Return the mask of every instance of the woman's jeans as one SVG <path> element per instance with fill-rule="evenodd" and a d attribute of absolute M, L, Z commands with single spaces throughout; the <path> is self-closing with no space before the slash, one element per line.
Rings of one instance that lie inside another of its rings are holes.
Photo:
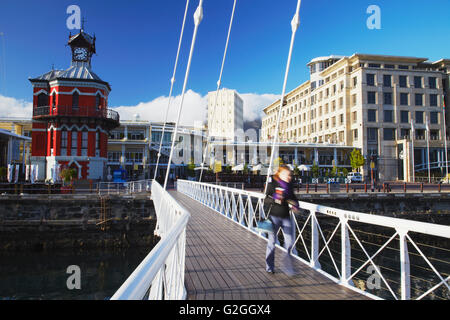
<path fill-rule="evenodd" d="M 269 234 L 267 247 L 266 252 L 266 271 L 274 271 L 275 250 L 275 246 L 277 237 L 277 233 L 280 228 L 282 228 L 284 236 L 284 246 L 287 250 L 287 253 L 283 260 L 284 267 L 284 271 L 288 274 L 294 274 L 294 271 L 292 259 L 293 259 L 290 253 L 294 243 L 293 225 L 290 216 L 286 218 L 282 218 L 274 216 L 270 216 L 269 218 L 272 222 L 274 226 L 274 232 Z"/>

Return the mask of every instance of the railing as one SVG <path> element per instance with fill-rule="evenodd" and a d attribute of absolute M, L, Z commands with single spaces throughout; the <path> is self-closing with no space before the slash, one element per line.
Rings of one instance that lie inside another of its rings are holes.
<path fill-rule="evenodd" d="M 81 106 L 77 107 L 67 106 L 56 106 L 52 107 L 48 106 L 41 107 L 33 107 L 33 117 L 58 116 L 78 116 L 82 117 L 103 118 L 119 122 L 120 118 L 119 113 L 113 110 L 104 108 L 98 109 L 92 106 Z"/>
<path fill-rule="evenodd" d="M 303 202 L 298 202 L 304 214 L 292 217 L 295 222 L 296 236 L 295 246 L 291 253 L 300 260 L 337 283 L 375 299 L 410 299 L 437 298 L 450 299 L 450 290 L 448 282 L 450 278 L 450 251 L 448 247 L 450 236 L 450 227 L 448 226 L 349 211 Z M 255 228 L 257 221 L 266 217 L 263 205 L 264 194 L 191 181 L 177 180 L 178 191 L 222 214 L 254 233 L 258 234 Z M 434 242 L 446 242 L 442 247 L 433 245 Z M 429 241 L 426 244 L 418 242 Z M 420 282 L 420 287 L 415 285 Z M 415 286 L 410 285 L 413 281 Z"/>
<path fill-rule="evenodd" d="M 434 162 L 430 163 L 430 169 L 435 169 L 440 168 L 438 169 L 445 168 L 447 164 L 448 165 L 450 166 L 450 161 L 446 163 L 445 161 L 437 161 L 439 162 Z M 423 171 L 428 170 L 428 163 L 424 163 L 413 166 L 415 167 L 415 171 Z"/>
<path fill-rule="evenodd" d="M 153 182 L 151 191 L 157 218 L 157 224 L 155 233 L 162 238 L 158 243 L 118 290 L 111 299 L 114 300 L 141 300 L 145 299 L 154 300 L 180 300 L 186 298 L 186 290 L 184 285 L 185 263 L 185 250 L 186 228 L 190 215 L 186 210 L 182 207 L 155 181 Z"/>
<path fill-rule="evenodd" d="M 146 179 L 148 180 L 143 180 L 124 182 L 99 182 L 98 189 L 98 193 L 103 195 L 106 194 L 130 194 L 146 192 L 151 192 L 152 180 Z"/>

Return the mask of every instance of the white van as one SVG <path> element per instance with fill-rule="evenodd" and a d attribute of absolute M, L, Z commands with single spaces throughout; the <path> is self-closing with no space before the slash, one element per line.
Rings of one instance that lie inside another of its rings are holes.
<path fill-rule="evenodd" d="M 347 177 L 348 181 L 351 183 L 359 183 L 363 182 L 363 178 L 361 174 L 362 173 L 356 172 L 350 172 Z"/>

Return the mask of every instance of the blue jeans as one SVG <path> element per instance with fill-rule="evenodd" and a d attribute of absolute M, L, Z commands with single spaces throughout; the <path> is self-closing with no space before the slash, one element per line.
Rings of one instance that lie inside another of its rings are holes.
<path fill-rule="evenodd" d="M 293 259 L 290 253 L 293 247 L 294 243 L 293 225 L 290 217 L 286 218 L 282 218 L 274 216 L 270 216 L 269 218 L 272 222 L 274 226 L 274 232 L 269 234 L 266 252 L 266 271 L 274 271 L 275 250 L 275 246 L 277 237 L 277 233 L 280 228 L 282 228 L 284 235 L 284 246 L 287 250 L 287 253 L 283 260 L 283 262 L 286 273 L 290 274 L 294 274 L 294 271 L 292 259 Z"/>

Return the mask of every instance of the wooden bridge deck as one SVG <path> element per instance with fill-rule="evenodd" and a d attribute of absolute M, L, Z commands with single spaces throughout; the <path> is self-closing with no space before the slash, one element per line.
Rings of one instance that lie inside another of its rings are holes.
<path fill-rule="evenodd" d="M 346 300 L 367 299 L 366 297 L 335 283 L 308 266 L 299 261 L 295 261 L 296 267 L 300 272 L 296 275 L 291 277 L 286 275 L 280 270 L 281 262 L 284 252 L 277 248 L 275 256 L 275 274 L 268 274 L 265 270 L 265 261 L 266 241 L 245 229 L 209 208 L 190 198 L 175 191 L 171 191 L 172 196 L 192 214 L 187 227 L 186 246 L 186 261 L 185 282 L 189 300 L 303 300 Z"/>

